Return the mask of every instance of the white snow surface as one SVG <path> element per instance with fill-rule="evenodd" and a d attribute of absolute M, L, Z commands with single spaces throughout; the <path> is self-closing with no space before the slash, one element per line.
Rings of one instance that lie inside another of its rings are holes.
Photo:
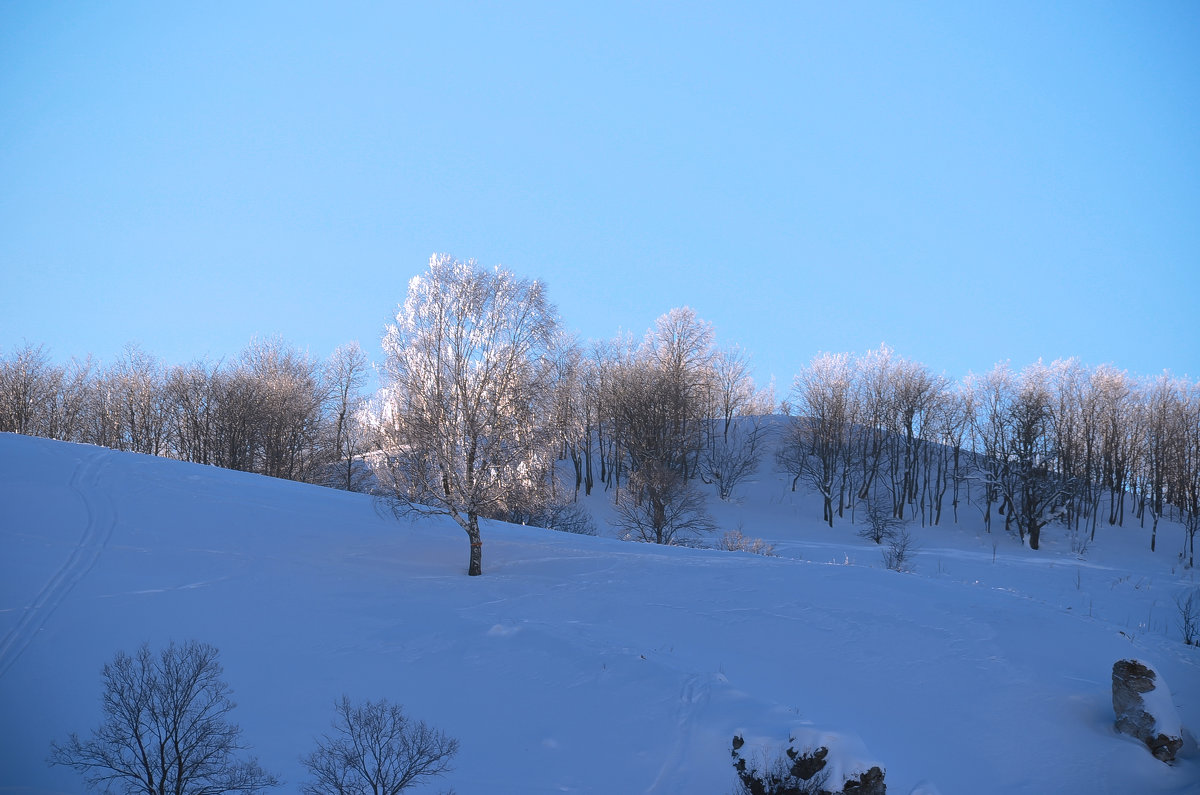
<path fill-rule="evenodd" d="M 779 557 L 647 545 L 492 523 L 484 525 L 484 577 L 467 578 L 467 536 L 449 520 L 397 521 L 364 496 L 185 463 L 0 433 L 0 793 L 79 793 L 77 773 L 44 763 L 51 742 L 99 725 L 102 666 L 118 651 L 195 639 L 215 645 L 238 704 L 233 715 L 262 765 L 285 780 L 279 792 L 297 792 L 305 776 L 299 760 L 332 720 L 334 699 L 390 699 L 461 741 L 452 773 L 423 790 L 474 793 L 730 793 L 735 785 L 729 745 L 735 732 L 784 745 L 790 736 L 853 738 L 854 754 L 882 764 L 891 793 L 1200 793 L 1200 757 L 1189 733 L 1178 764 L 1166 766 L 1112 726 L 1111 667 L 1126 656 L 1150 661 L 1170 687 L 1184 728 L 1200 726 L 1200 650 L 1182 645 L 1172 598 L 1197 579 L 1178 564 L 1179 526 L 1160 522 L 1158 552 L 1149 552 L 1149 532 L 1127 515 L 1124 528 L 1102 525 L 1085 559 L 1071 554 L 1062 528 L 1048 528 L 1038 552 L 999 532 L 984 534 L 976 507 L 960 506 L 960 523 L 911 529 L 921 547 L 913 574 L 884 570 L 878 546 L 858 538 L 848 520 L 831 529 L 820 524 L 820 498 L 788 491 L 789 480 L 765 464 L 757 481 L 738 489 L 736 505 L 709 500 L 719 524 L 775 543 Z M 600 490 L 584 501 L 602 521 L 610 511 Z"/>

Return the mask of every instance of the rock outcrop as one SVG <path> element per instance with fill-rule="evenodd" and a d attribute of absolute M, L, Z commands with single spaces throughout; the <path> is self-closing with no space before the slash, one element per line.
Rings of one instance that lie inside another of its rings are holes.
<path fill-rule="evenodd" d="M 1173 762 L 1183 743 L 1181 724 L 1169 690 L 1159 674 L 1150 664 L 1134 659 L 1116 661 L 1112 671 L 1112 698 L 1117 730 L 1144 742 L 1154 756 L 1164 762 Z"/>

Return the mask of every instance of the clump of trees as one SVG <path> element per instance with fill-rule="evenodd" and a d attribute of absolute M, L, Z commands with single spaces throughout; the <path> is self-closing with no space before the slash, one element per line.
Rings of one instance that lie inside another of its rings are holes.
<path fill-rule="evenodd" d="M 340 348 L 324 363 L 278 339 L 253 341 L 236 359 L 171 366 L 136 346 L 128 346 L 119 359 L 105 367 L 89 358 L 61 366 L 52 363 L 44 347 L 25 344 L 0 359 L 0 430 L 84 443 L 290 479 L 358 489 L 363 487 L 362 454 L 374 446 L 369 423 L 364 422 L 362 389 L 368 371 L 366 357 L 355 343 Z"/>
<path fill-rule="evenodd" d="M 883 347 L 863 355 L 819 354 L 797 376 L 784 411 L 791 417 L 778 453 L 778 465 L 797 482 L 805 481 L 823 497 L 823 519 L 829 524 L 866 504 L 869 527 L 879 526 L 879 506 L 885 506 L 894 519 L 938 525 L 947 511 L 956 522 L 963 504 L 976 505 L 989 532 L 1001 516 L 1005 527 L 1037 550 L 1044 527 L 1058 520 L 1093 541 L 1098 523 L 1123 526 L 1129 514 L 1151 529 L 1151 548 L 1157 544 L 1157 520 L 1168 512 L 1186 526 L 1185 551 L 1191 566 L 1200 513 L 1200 385 L 1166 375 L 1138 379 L 1108 366 L 1089 368 L 1072 359 L 1035 364 L 1014 373 L 1006 363 L 956 384 Z"/>
<path fill-rule="evenodd" d="M 629 337 L 593 345 L 590 356 L 580 358 L 586 373 L 579 380 L 582 393 L 576 404 L 582 408 L 571 445 L 583 465 L 585 487 L 590 494 L 596 454 L 602 487 L 613 492 L 620 530 L 629 538 L 663 544 L 690 543 L 714 529 L 699 482 L 714 485 L 720 499 L 731 499 L 737 486 L 756 471 L 766 434 L 763 418 L 775 410 L 770 390 L 758 390 L 749 374 L 748 356 L 736 348 L 718 349 L 712 326 L 686 307 L 664 313 L 636 347 Z"/>
<path fill-rule="evenodd" d="M 481 517 L 534 523 L 590 533 L 569 503 L 599 485 L 614 496 L 620 528 L 628 538 L 665 544 L 689 543 L 713 529 L 698 482 L 716 484 L 719 497 L 726 500 L 756 467 L 766 432 L 760 418 L 774 410 L 773 399 L 753 386 L 746 356 L 736 349 L 718 350 L 712 327 L 687 307 L 665 313 L 637 346 L 628 338 L 584 346 L 561 331 L 542 284 L 521 279 L 501 268 L 490 270 L 435 254 L 426 273 L 413 279 L 384 341 L 386 377 L 378 432 L 383 452 L 373 458 L 376 476 L 396 512 L 449 515 L 467 532 L 470 548 L 468 574 L 482 573 Z M 575 489 L 557 479 L 554 461 L 571 460 Z"/>

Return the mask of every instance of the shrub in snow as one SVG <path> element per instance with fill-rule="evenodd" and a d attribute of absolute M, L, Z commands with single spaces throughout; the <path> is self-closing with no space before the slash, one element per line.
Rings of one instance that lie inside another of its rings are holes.
<path fill-rule="evenodd" d="M 718 544 L 718 548 L 727 551 L 738 551 L 749 552 L 766 556 L 775 556 L 773 545 L 767 543 L 761 539 L 748 537 L 743 534 L 739 529 L 734 529 L 723 534 Z"/>
<path fill-rule="evenodd" d="M 65 744 L 53 743 L 48 763 L 72 767 L 83 776 L 88 788 L 151 795 L 161 793 L 254 794 L 279 784 L 275 777 L 263 771 L 255 760 L 238 760 L 233 755 L 242 749 L 239 727 L 226 719 L 233 706 L 214 647 L 193 641 L 180 646 L 172 643 L 157 656 L 144 644 L 134 658 L 121 651 L 104 667 L 103 724 L 85 741 L 73 733 Z"/>
<path fill-rule="evenodd" d="M 732 742 L 732 755 L 739 782 L 738 795 L 886 795 L 884 771 L 877 765 L 868 767 L 852 760 L 831 758 L 828 745 L 810 745 L 793 733 L 788 746 L 782 753 L 772 756 L 761 752 L 749 760 L 744 753 L 746 743 L 741 735 L 735 735 Z M 857 772 L 848 774 L 843 771 L 857 767 Z M 837 782 L 831 789 L 830 780 Z"/>
<path fill-rule="evenodd" d="M 450 770 L 450 760 L 458 751 L 458 741 L 420 721 L 413 723 L 403 712 L 399 705 L 390 704 L 386 699 L 354 705 L 344 696 L 335 706 L 336 714 L 332 734 L 318 740 L 318 749 L 300 760 L 314 780 L 304 785 L 301 791 L 307 795 L 354 795 L 369 793 L 395 795 L 424 779 L 442 775 Z"/>
<path fill-rule="evenodd" d="M 906 520 L 895 517 L 891 506 L 887 501 L 875 500 L 866 503 L 866 524 L 857 531 L 860 537 L 878 544 L 896 537 L 906 524 Z"/>
<path fill-rule="evenodd" d="M 1197 639 L 1200 632 L 1200 591 L 1191 591 L 1185 596 L 1181 595 L 1177 596 L 1175 601 L 1178 609 L 1179 617 L 1179 626 L 1186 645 L 1195 645 L 1199 643 Z"/>
<path fill-rule="evenodd" d="M 597 529 L 594 521 L 589 513 L 577 503 L 571 502 L 552 502 L 531 519 L 531 524 L 570 533 L 593 536 L 597 535 Z"/>
<path fill-rule="evenodd" d="M 1155 757 L 1165 762 L 1172 762 L 1182 746 L 1182 727 L 1169 690 L 1156 670 L 1149 664 L 1137 659 L 1119 660 L 1114 664 L 1112 674 L 1112 696 L 1117 730 L 1134 737 L 1145 743 Z"/>
<path fill-rule="evenodd" d="M 888 539 L 888 546 L 883 552 L 882 556 L 884 565 L 889 569 L 896 571 L 909 571 L 912 567 L 912 559 L 918 547 L 907 530 L 902 528 Z"/>

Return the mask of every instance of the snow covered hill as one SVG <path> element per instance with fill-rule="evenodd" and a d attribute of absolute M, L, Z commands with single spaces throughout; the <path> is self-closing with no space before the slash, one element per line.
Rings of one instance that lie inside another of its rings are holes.
<path fill-rule="evenodd" d="M 836 736 L 886 768 L 889 793 L 1200 793 L 1200 756 L 1190 735 L 1178 764 L 1168 767 L 1112 727 L 1110 676 L 1112 662 L 1132 655 L 1152 662 L 1169 684 L 1185 727 L 1200 728 L 1200 649 L 1182 645 L 1173 598 L 1197 580 L 1177 562 L 1176 528 L 1160 526 L 1159 552 L 1148 551 L 1148 530 L 1106 527 L 1082 560 L 1051 530 L 1037 553 L 1002 535 L 985 535 L 966 507 L 962 525 L 913 530 L 921 548 L 914 574 L 885 570 L 876 547 L 845 526 L 822 528 L 819 505 L 770 472 L 713 512 L 720 524 L 775 543 L 779 557 L 644 545 L 492 523 L 484 527 L 484 577 L 468 578 L 466 535 L 449 521 L 398 523 L 365 496 L 92 447 L 0 433 L 0 793 L 77 793 L 83 788 L 73 771 L 44 764 L 50 742 L 99 723 L 100 670 L 116 651 L 194 638 L 216 645 L 239 707 L 233 713 L 263 766 L 285 779 L 281 792 L 296 792 L 305 777 L 298 760 L 331 722 L 335 698 L 387 698 L 460 740 L 462 749 L 442 787 L 474 793 L 731 793 L 735 783 L 729 750 L 734 733 L 783 743 L 796 727 Z M 600 494 L 587 499 L 599 516 L 605 512 Z"/>

